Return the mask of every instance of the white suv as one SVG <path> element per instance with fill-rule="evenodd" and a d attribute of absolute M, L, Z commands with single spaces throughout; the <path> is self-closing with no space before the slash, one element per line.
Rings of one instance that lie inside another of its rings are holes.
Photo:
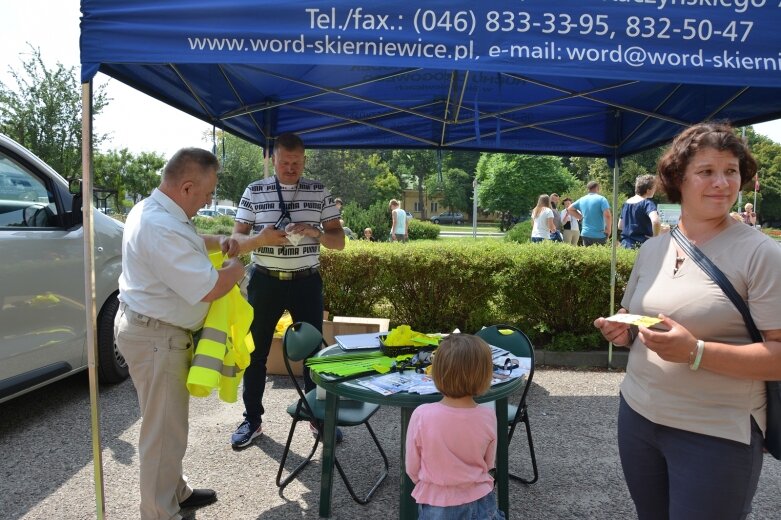
<path fill-rule="evenodd" d="M 0 402 L 4 401 L 86 368 L 87 364 L 84 289 L 83 233 L 80 198 L 71 194 L 66 180 L 28 150 L 0 133 Z M 121 271 L 121 253 L 123 224 L 96 210 L 94 214 L 96 306 L 99 312 L 96 326 L 99 353 L 98 366 L 100 381 L 112 383 L 124 380 L 128 375 L 127 365 L 114 344 L 113 323 L 118 307 L 118 278 Z"/>
<path fill-rule="evenodd" d="M 235 217 L 238 209 L 237 207 L 219 205 L 215 207 L 218 214 L 228 216 Z"/>

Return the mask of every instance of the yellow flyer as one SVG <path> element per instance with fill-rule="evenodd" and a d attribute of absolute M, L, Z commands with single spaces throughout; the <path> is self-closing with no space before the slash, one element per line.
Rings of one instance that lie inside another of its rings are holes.
<path fill-rule="evenodd" d="M 619 313 L 604 319 L 611 321 L 649 328 L 661 322 L 662 320 L 655 317 L 624 313 Z"/>

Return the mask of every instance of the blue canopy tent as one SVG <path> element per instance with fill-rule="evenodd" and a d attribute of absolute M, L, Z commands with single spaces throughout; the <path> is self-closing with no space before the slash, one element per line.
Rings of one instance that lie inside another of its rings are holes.
<path fill-rule="evenodd" d="M 545 1 L 429 2 L 422 9 L 413 2 L 384 2 L 368 8 L 350 0 L 302 4 L 249 0 L 188 2 L 168 0 L 104 1 L 82 0 L 82 81 L 87 82 L 99 71 L 220 128 L 264 146 L 275 136 L 288 131 L 300 132 L 309 147 L 436 148 L 620 157 L 666 142 L 686 125 L 715 117 L 741 125 L 781 117 L 779 36 L 780 10 L 774 5 L 737 7 L 766 1 L 723 0 L 704 2 L 664 0 L 639 1 L 561 0 L 553 7 Z M 681 4 L 718 4 L 713 7 L 685 7 Z"/>
<path fill-rule="evenodd" d="M 727 119 L 740 126 L 781 117 L 781 11 L 776 0 L 602 0 L 450 1 L 360 3 L 353 0 L 285 4 L 263 0 L 82 0 L 81 62 L 85 109 L 91 105 L 91 81 L 99 71 L 211 124 L 269 149 L 276 135 L 296 131 L 312 148 L 425 148 L 607 157 L 618 167 L 619 158 L 664 143 L 688 125 L 707 119 Z M 84 188 L 91 196 L 91 113 L 84 109 Z M 84 205 L 85 233 L 90 234 L 91 207 Z M 102 484 L 97 477 L 98 515 L 102 515 Z M 91 266 L 92 243 L 87 239 L 84 250 Z M 88 322 L 94 323 L 94 305 L 88 305 Z M 94 382 L 94 357 L 90 352 L 90 376 Z M 99 473 L 99 441 L 93 448 Z M 97 428 L 95 405 L 92 424 Z"/>

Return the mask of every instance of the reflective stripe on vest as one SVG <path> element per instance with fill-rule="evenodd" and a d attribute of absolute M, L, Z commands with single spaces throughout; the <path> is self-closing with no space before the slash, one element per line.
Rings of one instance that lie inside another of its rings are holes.
<path fill-rule="evenodd" d="M 207 397 L 213 389 L 219 388 L 219 397 L 228 403 L 237 401 L 238 386 L 245 368 L 250 364 L 250 354 L 254 348 L 249 328 L 254 316 L 252 307 L 241 295 L 237 286 L 234 286 L 229 293 L 211 303 L 195 353 L 187 380 L 187 388 L 191 395 L 198 397 Z M 221 265 L 221 259 L 215 259 L 212 254 L 212 264 Z"/>

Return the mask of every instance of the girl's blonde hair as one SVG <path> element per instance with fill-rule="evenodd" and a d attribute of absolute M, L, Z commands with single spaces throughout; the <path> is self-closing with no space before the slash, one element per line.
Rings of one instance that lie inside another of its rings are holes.
<path fill-rule="evenodd" d="M 432 364 L 432 377 L 437 388 L 443 395 L 453 398 L 482 395 L 490 388 L 493 372 L 493 364 L 490 346 L 483 339 L 469 334 L 452 334 L 441 342 L 435 353 Z"/>
<path fill-rule="evenodd" d="M 541 194 L 538 199 L 537 205 L 535 207 L 532 212 L 532 217 L 535 218 L 539 215 L 543 208 L 550 208 L 550 197 L 546 194 Z"/>

